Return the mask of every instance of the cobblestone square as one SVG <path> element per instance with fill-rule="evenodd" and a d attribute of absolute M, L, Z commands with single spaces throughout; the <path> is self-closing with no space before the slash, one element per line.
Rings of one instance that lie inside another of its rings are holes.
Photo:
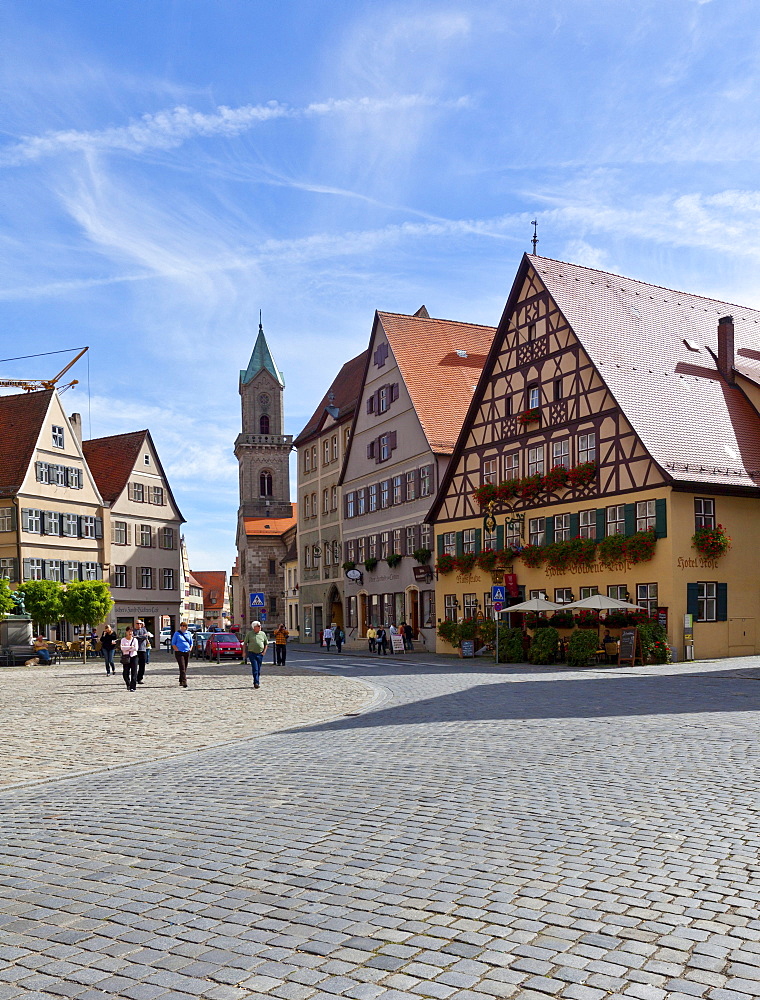
<path fill-rule="evenodd" d="M 0 799 L 0 999 L 45 997 L 234 1000 L 269 996 L 289 1000 L 421 998 L 602 998 L 744 1000 L 760 995 L 760 918 L 758 914 L 758 661 L 751 659 L 618 670 L 505 667 L 420 655 L 379 660 L 293 649 L 287 671 L 268 670 L 260 692 L 249 691 L 246 667 L 202 667 L 186 692 L 178 689 L 171 665 L 157 663 L 137 695 L 84 667 L 0 673 L 5 722 Z"/>

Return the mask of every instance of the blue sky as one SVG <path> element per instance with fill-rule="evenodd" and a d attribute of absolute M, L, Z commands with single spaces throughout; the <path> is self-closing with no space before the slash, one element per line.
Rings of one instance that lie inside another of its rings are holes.
<path fill-rule="evenodd" d="M 192 564 L 196 569 L 229 568 L 234 555 L 237 473 L 231 445 L 239 428 L 238 370 L 247 366 L 261 308 L 270 345 L 286 380 L 287 432 L 298 433 L 342 362 L 365 348 L 375 308 L 412 313 L 424 302 L 433 316 L 496 324 L 522 252 L 530 247 L 531 219 L 539 218 L 540 253 L 760 308 L 760 127 L 760 20 L 752 0 L 484 0 L 460 2 L 306 0 L 5 0 L 0 7 L 0 323 L 3 357 L 90 344 L 88 400 L 86 365 L 77 366 L 82 384 L 64 397 L 68 410 L 81 410 L 95 437 L 149 426 L 183 511 Z M 57 357 L 0 365 L 3 377 L 47 375 L 59 368 Z"/>

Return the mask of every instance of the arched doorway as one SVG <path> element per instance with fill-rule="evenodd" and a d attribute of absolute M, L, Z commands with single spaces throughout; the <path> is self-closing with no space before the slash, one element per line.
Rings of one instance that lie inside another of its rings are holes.
<path fill-rule="evenodd" d="M 325 624 L 337 624 L 344 628 L 343 607 L 341 598 L 336 586 L 332 585 L 328 595 L 327 604 L 329 611 L 329 621 Z"/>

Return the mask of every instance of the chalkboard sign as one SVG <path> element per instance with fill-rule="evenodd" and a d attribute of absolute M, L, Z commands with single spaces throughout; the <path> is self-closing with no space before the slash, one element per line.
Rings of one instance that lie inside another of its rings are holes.
<path fill-rule="evenodd" d="M 462 640 L 460 645 L 461 655 L 464 658 L 472 658 L 475 654 L 475 645 L 474 640 Z"/>
<path fill-rule="evenodd" d="M 639 663 L 643 664 L 642 650 L 640 637 L 637 628 L 626 628 L 621 631 L 619 644 L 618 665 L 628 665 L 635 666 L 637 659 Z"/>

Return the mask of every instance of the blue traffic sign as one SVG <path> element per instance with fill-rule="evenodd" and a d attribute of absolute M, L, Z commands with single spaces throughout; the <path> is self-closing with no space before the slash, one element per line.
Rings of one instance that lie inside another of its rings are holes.
<path fill-rule="evenodd" d="M 265 606 L 265 594 L 262 592 L 258 592 L 254 593 L 250 593 L 250 608 L 263 609 Z"/>
<path fill-rule="evenodd" d="M 492 602 L 500 602 L 503 604 L 506 600 L 506 587 L 502 585 L 492 585 L 491 596 Z"/>
<path fill-rule="evenodd" d="M 260 610 L 259 613 L 259 620 L 263 622 L 267 620 L 267 614 L 266 610 Z"/>

